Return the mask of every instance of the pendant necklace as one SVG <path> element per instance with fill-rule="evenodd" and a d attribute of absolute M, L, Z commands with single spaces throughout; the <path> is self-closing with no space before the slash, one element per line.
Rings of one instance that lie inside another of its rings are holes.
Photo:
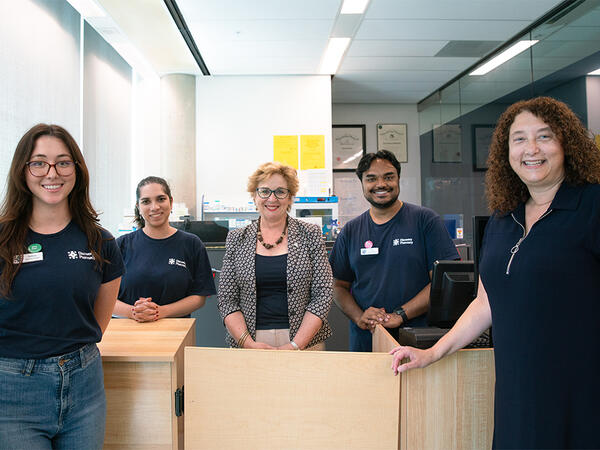
<path fill-rule="evenodd" d="M 283 230 L 281 235 L 276 241 L 274 244 L 265 243 L 263 239 L 263 238 L 260 226 L 260 218 L 259 216 L 258 223 L 257 238 L 260 243 L 267 249 L 270 249 L 278 245 L 282 242 L 287 230 L 288 224 L 288 217 L 290 216 L 286 216 L 286 222 Z"/>

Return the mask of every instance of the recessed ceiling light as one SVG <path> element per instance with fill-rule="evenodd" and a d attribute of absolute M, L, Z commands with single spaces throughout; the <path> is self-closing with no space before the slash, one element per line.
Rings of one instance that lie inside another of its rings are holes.
<path fill-rule="evenodd" d="M 588 73 L 588 75 L 599 75 L 600 77 L 600 68 L 598 69 Z"/>
<path fill-rule="evenodd" d="M 540 40 L 523 40 L 516 43 L 484 64 L 480 66 L 468 75 L 475 76 L 484 75 L 491 71 L 502 64 L 526 50 L 538 42 Z"/>
<path fill-rule="evenodd" d="M 370 0 L 344 0 L 340 14 L 363 14 Z"/>
<path fill-rule="evenodd" d="M 321 65 L 319 72 L 321 74 L 335 74 L 343 56 L 351 40 L 350 38 L 330 38 Z"/>

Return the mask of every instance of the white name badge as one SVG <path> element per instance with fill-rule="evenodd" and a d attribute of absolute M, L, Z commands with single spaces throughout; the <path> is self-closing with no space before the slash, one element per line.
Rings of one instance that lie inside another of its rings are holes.
<path fill-rule="evenodd" d="M 379 253 L 379 249 L 377 247 L 373 247 L 371 248 L 362 248 L 360 249 L 361 253 L 361 255 L 376 255 Z"/>
<path fill-rule="evenodd" d="M 14 264 L 18 264 L 20 260 L 23 263 L 27 263 L 37 261 L 42 261 L 43 259 L 43 252 L 38 252 L 36 253 L 30 253 L 22 255 L 18 255 L 14 257 Z"/>

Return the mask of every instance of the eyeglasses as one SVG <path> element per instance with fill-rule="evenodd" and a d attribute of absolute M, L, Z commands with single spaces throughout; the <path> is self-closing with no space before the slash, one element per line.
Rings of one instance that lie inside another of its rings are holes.
<path fill-rule="evenodd" d="M 278 188 L 274 190 L 265 187 L 261 187 L 256 189 L 258 196 L 263 199 L 268 199 L 273 193 L 277 199 L 283 199 L 287 198 L 290 194 L 290 190 L 285 188 Z"/>
<path fill-rule="evenodd" d="M 59 161 L 53 164 L 43 161 L 31 161 L 26 163 L 28 169 L 32 176 L 38 177 L 42 177 L 47 175 L 51 167 L 54 167 L 56 172 L 60 176 L 67 176 L 72 175 L 75 169 L 76 162 L 69 160 L 62 160 L 64 161 Z"/>

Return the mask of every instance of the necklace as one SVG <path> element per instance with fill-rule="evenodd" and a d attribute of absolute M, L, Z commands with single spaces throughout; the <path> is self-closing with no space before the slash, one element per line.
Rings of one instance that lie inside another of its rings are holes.
<path fill-rule="evenodd" d="M 276 241 L 274 244 L 265 243 L 263 239 L 263 238 L 260 226 L 260 218 L 259 216 L 258 223 L 257 238 L 260 243 L 267 249 L 270 249 L 278 245 L 282 242 L 287 230 L 288 224 L 288 216 L 286 216 L 286 220 L 284 228 L 281 235 Z"/>

